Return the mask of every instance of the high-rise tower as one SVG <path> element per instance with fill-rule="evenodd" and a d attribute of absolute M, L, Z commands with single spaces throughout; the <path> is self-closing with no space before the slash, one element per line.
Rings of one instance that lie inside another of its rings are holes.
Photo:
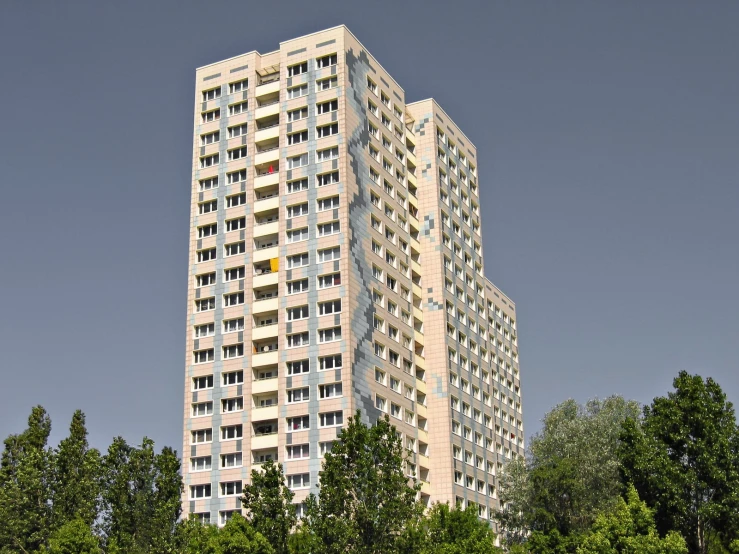
<path fill-rule="evenodd" d="M 484 276 L 477 151 L 471 142 L 434 100 L 406 103 L 404 91 L 345 26 L 282 42 L 279 50 L 266 54 L 251 52 L 196 70 L 183 451 L 186 513 L 196 513 L 211 522 L 224 523 L 239 506 L 240 491 L 252 468 L 270 458 L 281 461 L 298 504 L 316 487 L 322 460 L 345 421 L 359 408 L 367 422 L 387 413 L 414 457 L 407 470 L 421 479 L 423 500 L 475 503 L 481 517 L 489 518 L 497 507 L 495 476 L 507 459 L 524 453 L 515 305 Z"/>

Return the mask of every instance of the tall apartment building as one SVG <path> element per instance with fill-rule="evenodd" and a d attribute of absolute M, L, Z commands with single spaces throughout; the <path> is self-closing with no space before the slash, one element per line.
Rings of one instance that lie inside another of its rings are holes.
<path fill-rule="evenodd" d="M 281 43 L 279 50 L 266 54 L 252 52 L 197 69 L 196 76 L 184 414 L 184 511 L 222 525 L 240 506 L 239 497 L 252 469 L 270 458 L 282 463 L 297 504 L 316 488 L 323 455 L 330 450 L 343 424 L 359 408 L 368 423 L 387 413 L 413 456 L 406 470 L 420 479 L 422 500 L 475 503 L 481 517 L 489 518 L 497 507 L 496 475 L 507 459 L 524 453 L 515 304 L 484 277 L 477 153 L 472 143 L 433 99 L 407 104 L 403 90 L 346 27 L 342 26 Z"/>

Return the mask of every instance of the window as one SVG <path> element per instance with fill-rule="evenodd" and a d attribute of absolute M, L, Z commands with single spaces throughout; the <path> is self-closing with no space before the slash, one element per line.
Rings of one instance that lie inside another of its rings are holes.
<path fill-rule="evenodd" d="M 204 456 L 198 457 L 191 458 L 191 472 L 204 471 L 211 470 L 211 456 Z"/>
<path fill-rule="evenodd" d="M 288 122 L 292 122 L 307 118 L 308 114 L 308 110 L 307 106 L 305 106 L 288 112 Z"/>
<path fill-rule="evenodd" d="M 317 138 L 322 138 L 338 134 L 338 123 L 333 123 L 331 124 L 317 127 Z"/>
<path fill-rule="evenodd" d="M 243 427 L 240 423 L 239 425 L 234 425 L 221 427 L 221 441 L 236 440 L 243 438 Z"/>
<path fill-rule="evenodd" d="M 338 99 L 334 99 L 328 101 L 317 104 L 317 114 L 319 115 L 336 111 L 338 110 Z M 338 125 L 337 127 L 337 133 L 338 131 Z"/>
<path fill-rule="evenodd" d="M 292 432 L 297 431 L 306 430 L 310 429 L 309 416 L 307 415 L 302 416 L 287 418 L 286 432 Z"/>
<path fill-rule="evenodd" d="M 242 452 L 235 452 L 237 453 L 224 454 L 220 456 L 221 465 L 220 468 L 242 467 Z"/>
<path fill-rule="evenodd" d="M 207 90 L 202 92 L 202 98 L 204 103 L 205 102 L 221 97 L 221 86 L 213 89 Z"/>
<path fill-rule="evenodd" d="M 199 444 L 208 443 L 212 442 L 212 429 L 203 429 L 199 430 L 195 430 L 191 431 L 191 444 Z"/>
<path fill-rule="evenodd" d="M 377 357 L 384 359 L 385 357 L 385 346 L 380 343 L 376 342 L 374 344 L 374 352 Z"/>
<path fill-rule="evenodd" d="M 318 276 L 318 288 L 320 289 L 327 288 L 340 285 L 341 281 L 340 273 L 333 273 L 331 274 Z"/>
<path fill-rule="evenodd" d="M 333 76 L 328 78 L 322 79 L 316 81 L 316 88 L 317 92 L 330 89 L 336 87 L 338 82 L 337 77 Z"/>
<path fill-rule="evenodd" d="M 318 237 L 325 236 L 336 234 L 340 232 L 340 225 L 339 221 L 327 222 L 329 223 L 318 224 Z"/>
<path fill-rule="evenodd" d="M 287 484 L 288 488 L 292 490 L 310 488 L 310 473 L 303 473 L 301 474 L 287 475 Z"/>
<path fill-rule="evenodd" d="M 223 379 L 222 384 L 224 386 L 235 385 L 243 383 L 243 370 L 235 371 L 221 374 Z"/>
<path fill-rule="evenodd" d="M 386 385 L 386 373 L 380 369 L 376 367 L 375 370 L 375 381 L 383 385 Z"/>
<path fill-rule="evenodd" d="M 308 291 L 309 287 L 309 281 L 306 277 L 306 279 L 302 279 L 294 281 L 287 282 L 287 288 L 288 294 L 294 294 L 302 292 Z"/>
<path fill-rule="evenodd" d="M 227 174 L 227 180 L 228 184 L 233 184 L 245 181 L 246 179 L 246 169 L 242 169 L 237 171 L 231 172 Z"/>
<path fill-rule="evenodd" d="M 215 335 L 214 334 L 214 323 L 208 323 L 210 324 L 196 325 L 195 328 L 195 333 L 194 331 L 195 338 L 201 338 Z"/>
<path fill-rule="evenodd" d="M 319 370 L 322 371 L 334 369 L 338 369 L 342 367 L 342 355 L 340 354 L 329 356 L 319 358 Z M 307 361 L 305 361 L 306 367 L 307 369 Z"/>
<path fill-rule="evenodd" d="M 309 345 L 309 334 L 310 333 L 306 332 L 291 334 L 287 336 L 287 346 L 290 348 L 305 346 Z"/>
<path fill-rule="evenodd" d="M 332 66 L 337 64 L 337 54 L 329 54 L 331 55 L 324 56 L 316 59 L 316 66 L 318 69 Z"/>
<path fill-rule="evenodd" d="M 214 143 L 219 142 L 220 132 L 216 131 L 208 134 L 201 135 L 201 146 L 203 146 Z"/>
<path fill-rule="evenodd" d="M 287 308 L 287 321 L 294 321 L 303 319 L 307 319 L 309 316 L 309 309 L 307 305 L 303 306 L 291 307 Z"/>
<path fill-rule="evenodd" d="M 241 509 L 234 509 L 232 510 L 223 510 L 219 511 L 219 523 L 222 527 L 227 524 L 229 520 L 233 518 L 234 514 L 238 513 L 241 514 Z"/>
<path fill-rule="evenodd" d="M 298 132 L 287 135 L 288 141 L 288 145 L 292 145 L 302 143 L 308 140 L 308 130 L 304 130 Z"/>
<path fill-rule="evenodd" d="M 205 123 L 215 121 L 220 119 L 220 109 L 216 109 L 206 112 L 202 113 L 202 122 Z"/>
<path fill-rule="evenodd" d="M 342 303 L 341 299 L 337 299 L 318 303 L 318 315 L 321 316 L 333 314 L 341 312 L 342 308 Z"/>
<path fill-rule="evenodd" d="M 378 108 L 372 101 L 368 99 L 367 105 L 370 112 L 376 116 L 378 116 L 379 112 Z"/>
<path fill-rule="evenodd" d="M 319 413 L 319 427 L 332 427 L 339 426 L 343 424 L 343 411 L 334 411 L 336 412 Z"/>
<path fill-rule="evenodd" d="M 381 92 L 381 99 L 382 103 L 388 107 L 390 107 L 390 98 L 383 92 Z"/>
<path fill-rule="evenodd" d="M 220 497 L 235 496 L 241 496 L 243 489 L 243 483 L 240 481 L 234 481 L 230 482 L 220 482 Z"/>
<path fill-rule="evenodd" d="M 292 230 L 287 231 L 287 243 L 293 243 L 308 240 L 308 227 Z"/>
<path fill-rule="evenodd" d="M 218 187 L 218 176 L 206 179 L 204 179 L 199 181 L 199 189 L 201 192 L 207 190 L 213 189 Z"/>
<path fill-rule="evenodd" d="M 310 456 L 310 449 L 309 444 L 302 444 L 298 445 L 290 445 L 286 447 L 287 460 L 293 460 L 308 459 Z"/>
<path fill-rule="evenodd" d="M 222 409 L 222 413 L 227 413 L 239 411 L 243 411 L 243 397 L 237 397 L 233 398 L 221 399 Z"/>
<path fill-rule="evenodd" d="M 287 268 L 290 269 L 307 266 L 309 263 L 309 257 L 308 253 L 302 253 L 287 257 Z"/>
<path fill-rule="evenodd" d="M 308 91 L 308 84 L 304 84 L 294 87 L 288 88 L 288 99 L 292 99 L 300 97 L 307 95 Z"/>
<path fill-rule="evenodd" d="M 229 93 L 232 94 L 236 92 L 240 92 L 246 90 L 248 87 L 248 78 L 240 81 L 234 82 L 229 84 Z"/>
<path fill-rule="evenodd" d="M 385 412 L 387 411 L 387 403 L 386 399 L 378 395 L 376 395 L 375 402 L 375 407 L 379 410 Z"/>
<path fill-rule="evenodd" d="M 247 156 L 247 147 L 244 146 L 239 148 L 228 151 L 228 160 L 230 161 L 237 160 L 243 158 Z"/>
<path fill-rule="evenodd" d="M 227 282 L 246 278 L 245 277 L 245 269 L 244 265 L 239 267 L 226 269 L 224 271 L 224 281 Z"/>
<path fill-rule="evenodd" d="M 321 162 L 330 160 L 335 159 L 339 157 L 339 150 L 338 146 L 334 147 L 317 151 L 317 162 Z"/>
<path fill-rule="evenodd" d="M 207 348 L 204 350 L 197 350 L 193 353 L 194 363 L 198 364 L 202 364 L 213 361 L 215 357 L 215 354 L 212 348 Z"/>
<path fill-rule="evenodd" d="M 390 415 L 393 417 L 400 419 L 401 417 L 401 407 L 395 403 L 391 403 Z"/>
<path fill-rule="evenodd" d="M 205 168 L 213 166 L 219 164 L 219 154 L 215 154 L 207 156 L 200 158 L 200 169 Z"/>
<path fill-rule="evenodd" d="M 297 375 L 307 373 L 309 372 L 309 360 L 301 360 L 295 361 L 287 362 L 287 375 Z"/>
<path fill-rule="evenodd" d="M 333 384 L 319 385 L 319 395 L 321 399 L 340 397 L 342 396 L 342 383 L 331 383 Z"/>
<path fill-rule="evenodd" d="M 288 77 L 296 76 L 307 72 L 308 65 L 307 62 L 305 62 L 288 67 Z"/>
<path fill-rule="evenodd" d="M 201 299 L 195 301 L 196 308 L 196 312 L 210 311 L 215 309 L 215 297 L 211 297 L 207 298 Z"/>
<path fill-rule="evenodd" d="M 299 180 L 293 181 L 287 181 L 287 193 L 291 193 L 308 190 L 308 178 L 304 178 Z"/>
<path fill-rule="evenodd" d="M 319 452 L 321 457 L 323 457 L 328 453 L 332 451 L 332 448 L 334 444 L 334 441 L 328 441 L 324 442 L 319 442 Z"/>
<path fill-rule="evenodd" d="M 201 390 L 213 388 L 213 375 L 204 376 L 198 377 L 193 378 L 192 390 Z"/>
<path fill-rule="evenodd" d="M 287 390 L 287 403 L 294 403 L 305 402 L 309 401 L 309 387 L 304 387 L 295 389 Z"/>
<path fill-rule="evenodd" d="M 236 104 L 229 105 L 229 115 L 231 116 L 240 114 L 246 112 L 248 108 L 248 102 L 244 101 Z"/>
<path fill-rule="evenodd" d="M 226 232 L 230 232 L 238 230 L 245 229 L 245 225 L 246 221 L 245 217 L 240 217 L 242 218 L 237 218 L 226 221 Z"/>
<path fill-rule="evenodd" d="M 319 343 L 323 343 L 336 341 L 341 340 L 341 326 L 325 329 L 320 329 L 318 333 L 319 333 Z"/>
<path fill-rule="evenodd" d="M 339 196 L 333 196 L 331 197 L 318 199 L 317 204 L 318 202 L 318 211 L 324 211 L 337 208 L 339 207 Z"/>
<path fill-rule="evenodd" d="M 368 77 L 367 80 L 367 85 L 368 89 L 376 95 L 377 95 L 378 88 L 376 84 Z"/>
<path fill-rule="evenodd" d="M 244 349 L 243 344 L 237 344 L 233 345 L 223 346 L 223 359 L 230 359 L 234 358 L 243 357 Z"/>
<path fill-rule="evenodd" d="M 230 208 L 246 204 L 246 193 L 242 193 L 226 197 L 227 204 L 226 208 Z"/>
<path fill-rule="evenodd" d="M 192 403 L 192 417 L 201 417 L 205 416 L 212 415 L 213 411 L 213 402 L 209 401 L 208 402 Z"/>
<path fill-rule="evenodd" d="M 244 303 L 244 292 L 239 292 L 237 293 L 233 293 L 224 295 L 224 306 L 227 307 L 231 306 L 240 305 Z"/>
<path fill-rule="evenodd" d="M 318 252 L 318 262 L 321 263 L 335 260 L 339 259 L 340 255 L 340 247 L 337 246 L 332 248 L 320 250 Z"/>
<path fill-rule="evenodd" d="M 227 257 L 245 253 L 245 241 L 240 241 L 240 242 L 228 244 L 225 245 L 225 256 Z"/>

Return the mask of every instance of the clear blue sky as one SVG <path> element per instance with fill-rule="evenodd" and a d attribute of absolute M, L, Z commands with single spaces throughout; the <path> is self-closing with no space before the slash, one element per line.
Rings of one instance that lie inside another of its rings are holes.
<path fill-rule="evenodd" d="M 5 100 L 0 135 L 0 230 L 3 238 L 0 278 L 4 294 L 0 315 L 0 437 L 21 429 L 32 405 L 41 403 L 51 412 L 58 440 L 76 407 L 86 411 L 93 444 L 105 448 L 115 434 L 136 442 L 144 435 L 181 450 L 192 109 L 195 67 L 252 50 L 273 51 L 280 41 L 345 23 L 405 89 L 409 101 L 433 96 L 476 144 L 480 160 L 486 274 L 517 302 L 525 418 L 528 437 L 549 408 L 571 396 L 580 400 L 617 393 L 644 402 L 665 393 L 680 369 L 715 377 L 736 403 L 739 396 L 739 1 L 387 2 L 43 2 L 7 0 L 0 5 L 0 65 Z"/>

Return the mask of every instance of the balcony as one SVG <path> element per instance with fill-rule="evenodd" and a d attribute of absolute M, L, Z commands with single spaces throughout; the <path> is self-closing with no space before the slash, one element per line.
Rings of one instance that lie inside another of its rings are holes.
<path fill-rule="evenodd" d="M 279 79 L 280 75 L 280 69 L 279 64 L 266 68 L 257 70 L 258 78 L 258 82 L 255 91 L 255 95 L 257 98 L 277 92 L 279 92 L 280 83 Z"/>
<path fill-rule="evenodd" d="M 266 312 L 254 316 L 254 323 L 252 333 L 252 341 L 259 341 L 271 338 L 276 338 L 278 335 L 278 315 L 276 311 L 274 312 Z"/>
<path fill-rule="evenodd" d="M 264 94 L 257 95 L 257 106 L 254 117 L 257 122 L 264 119 L 273 117 L 279 114 L 280 110 L 279 95 L 279 84 L 277 84 L 276 90 L 271 93 L 267 93 L 265 89 Z"/>
<path fill-rule="evenodd" d="M 279 119 L 274 120 L 274 122 L 257 128 L 255 135 L 255 142 L 257 146 L 261 143 L 272 140 L 278 139 L 280 130 L 279 125 Z"/>
<path fill-rule="evenodd" d="M 273 185 L 277 185 L 279 182 L 279 162 L 273 162 L 271 163 L 266 163 L 258 165 L 255 165 L 255 191 Z"/>
<path fill-rule="evenodd" d="M 254 162 L 257 167 L 272 164 L 279 161 L 279 141 L 277 140 L 265 141 L 261 146 L 257 145 L 255 158 Z"/>
<path fill-rule="evenodd" d="M 274 365 L 278 363 L 279 357 L 277 347 L 273 350 L 261 350 L 257 353 L 253 354 L 252 359 L 252 367 L 261 367 Z"/>
<path fill-rule="evenodd" d="M 264 215 L 265 212 L 270 212 L 274 211 L 276 212 L 279 208 L 279 197 L 276 193 L 275 195 L 271 197 L 258 199 L 254 204 L 254 212 L 255 216 L 259 215 L 260 216 Z"/>
<path fill-rule="evenodd" d="M 279 244 L 277 232 L 274 232 L 269 235 L 255 238 L 254 243 L 254 251 L 261 251 L 268 250 L 272 248 L 276 248 Z"/>
<path fill-rule="evenodd" d="M 270 221 L 272 222 L 258 223 L 256 224 L 253 231 L 255 240 L 257 238 L 272 236 L 276 236 L 279 230 L 279 221 Z"/>
<path fill-rule="evenodd" d="M 263 187 L 260 189 L 255 191 L 255 201 L 259 201 L 277 198 L 279 198 L 279 188 L 276 184 L 268 187 Z"/>
<path fill-rule="evenodd" d="M 253 466 L 260 466 L 270 460 L 277 461 L 278 454 L 276 449 L 272 448 L 262 449 L 255 449 L 252 444 L 252 462 Z"/>

